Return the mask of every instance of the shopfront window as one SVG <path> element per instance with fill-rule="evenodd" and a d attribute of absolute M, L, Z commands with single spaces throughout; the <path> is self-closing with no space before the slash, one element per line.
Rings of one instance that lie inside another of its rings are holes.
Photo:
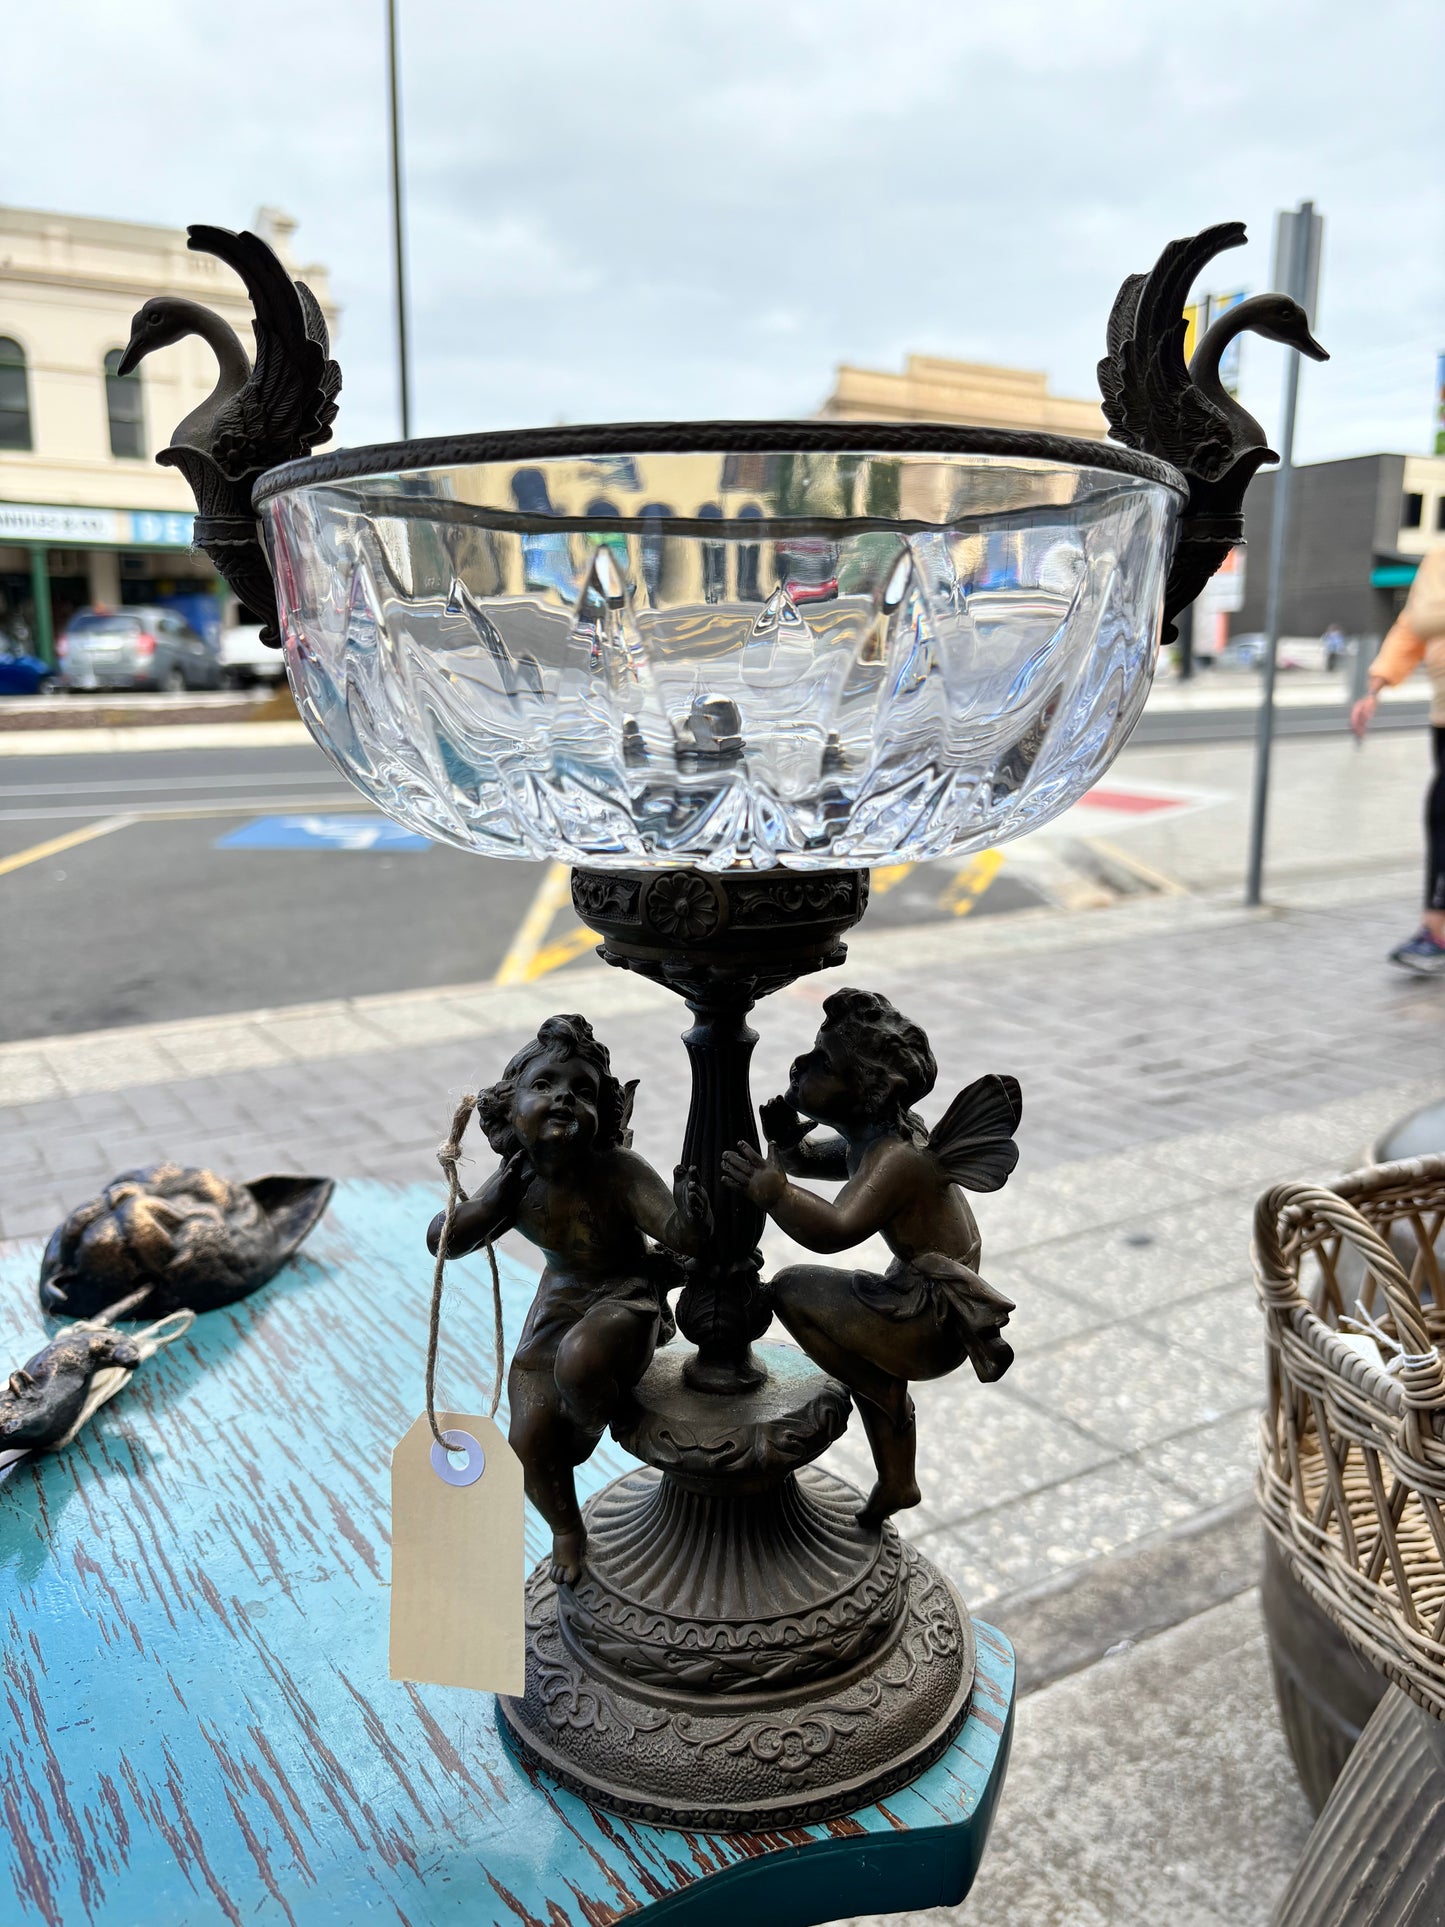
<path fill-rule="evenodd" d="M 144 456 L 142 389 L 139 374 L 135 372 L 123 376 L 118 371 L 123 351 L 113 350 L 106 355 L 104 364 L 110 447 L 113 457 L 140 458 Z"/>
<path fill-rule="evenodd" d="M 27 370 L 24 352 L 19 343 L 9 337 L 0 337 L 0 449 L 29 450 L 32 446 Z"/>

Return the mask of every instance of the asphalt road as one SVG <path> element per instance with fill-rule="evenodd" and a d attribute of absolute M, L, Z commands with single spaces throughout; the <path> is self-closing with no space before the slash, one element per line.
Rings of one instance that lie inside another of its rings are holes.
<path fill-rule="evenodd" d="M 433 845 L 416 848 L 218 848 L 224 839 L 268 816 L 341 814 L 363 831 L 380 823 L 314 747 L 305 746 L 0 757 L 0 1041 L 493 978 L 509 957 L 525 977 L 565 964 L 592 946 L 563 899 L 516 956 L 518 937 L 547 876 L 547 865 L 492 861 Z M 997 868 L 936 865 L 901 873 L 879 892 L 870 928 L 1032 907 L 1045 900 L 1037 886 Z"/>
<path fill-rule="evenodd" d="M 505 969 L 514 981 L 564 967 L 592 947 L 559 889 L 544 890 L 549 866 L 491 861 L 442 848 L 217 847 L 265 817 L 330 814 L 367 835 L 383 825 L 312 744 L 0 757 L 0 1041 L 492 978 Z M 1036 873 L 1012 856 L 875 873 L 870 930 L 1030 908 L 1050 900 Z M 1224 707 L 1185 714 L 1164 709 L 1145 716 L 1132 741 L 1136 747 L 1236 743 L 1254 734 L 1253 710 Z M 1337 708 L 1279 708 L 1280 736 L 1341 735 L 1344 703 Z M 1427 704 L 1397 703 L 1382 709 L 1375 728 L 1422 728 Z"/>

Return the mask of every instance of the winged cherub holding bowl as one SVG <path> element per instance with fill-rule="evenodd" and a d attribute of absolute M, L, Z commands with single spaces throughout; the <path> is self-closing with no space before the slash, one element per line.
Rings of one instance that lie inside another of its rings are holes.
<path fill-rule="evenodd" d="M 915 1473 L 916 1429 L 908 1382 L 945 1376 L 969 1359 L 983 1381 L 1000 1378 L 1014 1356 L 1000 1332 L 1014 1305 L 977 1275 L 981 1235 L 962 1188 L 987 1192 L 1003 1185 L 1018 1160 L 1014 1135 L 1021 1117 L 1020 1085 L 1011 1077 L 988 1074 L 959 1092 L 931 1132 L 911 1108 L 932 1090 L 938 1071 L 926 1034 L 880 995 L 845 987 L 827 998 L 814 1048 L 793 1063 L 788 1092 L 761 1107 L 768 1156 L 744 1143 L 723 1156 L 723 1175 L 798 1243 L 821 1254 L 843 1251 L 878 1233 L 894 1256 L 884 1273 L 805 1264 L 784 1268 L 770 1285 L 775 1313 L 810 1358 L 849 1387 L 858 1402 L 878 1476 L 859 1521 L 876 1529 L 890 1514 L 920 1502 Z M 791 1176 L 846 1181 L 832 1203 L 789 1181 Z M 811 1138 L 815 1123 L 830 1127 L 833 1136 Z"/>

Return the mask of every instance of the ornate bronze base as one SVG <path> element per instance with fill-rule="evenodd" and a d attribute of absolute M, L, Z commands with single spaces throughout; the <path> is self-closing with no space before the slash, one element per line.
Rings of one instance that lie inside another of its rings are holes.
<path fill-rule="evenodd" d="M 588 1800 L 648 1821 L 685 1826 L 756 1829 L 815 1823 L 872 1802 L 911 1780 L 944 1751 L 966 1719 L 975 1659 L 968 1615 L 952 1587 L 887 1524 L 880 1533 L 856 1524 L 861 1498 L 848 1484 L 808 1464 L 842 1433 L 850 1411 L 848 1393 L 789 1346 L 758 1347 L 766 1377 L 756 1390 L 723 1401 L 690 1386 L 683 1347 L 660 1354 L 637 1393 L 636 1410 L 614 1435 L 648 1465 L 612 1483 L 587 1507 L 588 1564 L 575 1588 L 556 1588 L 541 1565 L 528 1583 L 528 1671 L 525 1695 L 499 1701 L 504 1728 L 524 1756 Z"/>

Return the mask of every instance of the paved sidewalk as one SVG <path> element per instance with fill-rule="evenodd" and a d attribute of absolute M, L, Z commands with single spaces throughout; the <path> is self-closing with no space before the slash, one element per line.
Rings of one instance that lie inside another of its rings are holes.
<path fill-rule="evenodd" d="M 1047 912 L 856 939 L 844 972 L 795 985 L 759 1013 L 758 1095 L 777 1088 L 838 978 L 882 989 L 929 1028 L 942 1069 L 930 1117 L 959 1085 L 991 1067 L 1020 1076 L 1025 1102 L 1020 1171 L 1003 1192 L 979 1201 L 986 1276 L 1016 1300 L 1016 1367 L 996 1386 L 957 1379 L 918 1388 L 924 1502 L 903 1524 L 979 1608 L 1008 1626 L 1028 1623 L 1029 1603 L 1240 1508 L 1248 1496 L 1260 1375 L 1260 1323 L 1249 1281 L 1249 1213 L 1260 1187 L 1290 1173 L 1318 1179 L 1350 1166 L 1378 1131 L 1444 1083 L 1445 986 L 1392 973 L 1381 953 L 1411 918 L 1414 879 L 1404 872 L 1340 886 L 1303 885 L 1283 908 L 1248 914 L 1233 902 L 1158 897 L 1073 916 Z M 664 1169 L 674 1162 L 685 1100 L 679 1004 L 657 988 L 591 964 L 504 993 L 484 986 L 135 1030 L 0 1049 L 0 1230 L 36 1238 L 119 1168 L 166 1154 L 244 1176 L 284 1168 L 419 1182 L 418 1233 L 440 1188 L 433 1156 L 455 1093 L 495 1074 L 512 1048 L 549 1010 L 581 1007 L 594 1017 L 622 1075 L 639 1077 L 638 1147 Z M 1282 1763 L 1251 1602 L 1238 1586 L 1212 1612 L 1140 1645 L 1126 1668 L 1093 1666 L 1026 1701 L 1011 1787 L 969 1920 L 1065 1924 L 1154 1920 L 1263 1922 L 1302 1838 L 1303 1811 Z M 1229 1883 L 1217 1884 L 1221 1826 L 1248 1810 Z M 837 1469 L 866 1480 L 866 1455 L 851 1436 L 834 1449 Z M 1131 1867 L 1128 1911 L 1099 1854 Z M 1149 1854 L 1164 1802 L 1168 1850 Z M 788 1243 L 768 1235 L 774 1263 Z"/>

